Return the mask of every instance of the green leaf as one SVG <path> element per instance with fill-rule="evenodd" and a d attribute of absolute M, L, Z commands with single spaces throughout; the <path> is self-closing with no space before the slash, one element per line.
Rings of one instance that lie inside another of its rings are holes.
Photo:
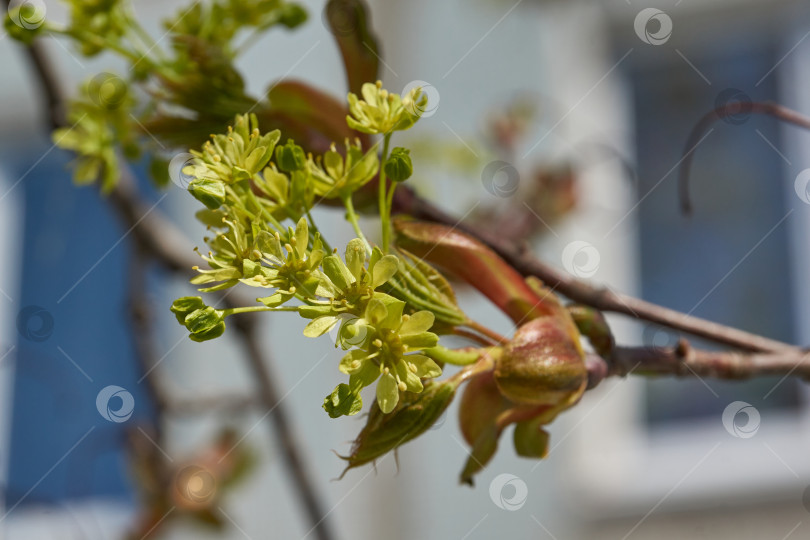
<path fill-rule="evenodd" d="M 351 416 L 357 414 L 362 408 L 362 399 L 360 395 L 352 392 L 348 384 L 339 384 L 330 395 L 325 398 L 323 404 L 323 409 L 333 418 L 337 418 L 341 416 Z"/>
<path fill-rule="evenodd" d="M 345 458 L 348 463 L 347 470 L 375 460 L 394 449 L 426 432 L 440 417 L 452 401 L 458 386 L 456 382 L 447 381 L 439 383 L 435 382 L 426 385 L 424 391 L 418 394 L 404 393 L 399 406 L 395 411 L 385 414 L 377 404 L 373 404 L 366 424 L 354 442 L 350 455 Z"/>

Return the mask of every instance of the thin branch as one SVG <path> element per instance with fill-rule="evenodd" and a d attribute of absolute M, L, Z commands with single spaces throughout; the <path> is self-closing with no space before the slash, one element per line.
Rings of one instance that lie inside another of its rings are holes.
<path fill-rule="evenodd" d="M 544 263 L 535 257 L 523 246 L 518 246 L 506 238 L 497 237 L 482 228 L 463 223 L 402 185 L 395 196 L 395 206 L 398 212 L 409 214 L 416 218 L 453 226 L 481 240 L 524 276 L 536 276 L 548 286 L 572 300 L 606 312 L 615 312 L 678 330 L 722 344 L 749 352 L 772 352 L 798 349 L 795 346 L 680 312 L 630 296 L 592 285 Z"/>
<path fill-rule="evenodd" d="M 712 124 L 724 118 L 740 114 L 754 114 L 769 115 L 786 122 L 810 130 L 810 118 L 790 109 L 774 103 L 762 102 L 747 103 L 733 103 L 719 107 L 703 116 L 695 126 L 688 137 L 679 173 L 679 194 L 682 212 L 688 216 L 693 212 L 689 192 L 689 179 L 694 153 L 688 150 L 694 148 Z"/>
<path fill-rule="evenodd" d="M 711 351 L 696 349 L 685 339 L 681 339 L 675 347 L 615 347 L 610 358 L 605 359 L 593 354 L 588 356 L 589 388 L 594 387 L 605 378 L 611 376 L 623 376 L 631 372 L 635 375 L 651 376 L 704 377 L 728 380 L 740 380 L 763 376 L 794 376 L 810 381 L 810 350 L 795 349 L 769 353 L 745 353 L 737 351 Z"/>

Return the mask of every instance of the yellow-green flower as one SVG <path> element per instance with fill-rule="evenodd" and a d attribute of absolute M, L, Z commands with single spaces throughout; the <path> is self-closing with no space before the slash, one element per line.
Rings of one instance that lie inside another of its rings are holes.
<path fill-rule="evenodd" d="M 377 81 L 376 84 L 366 83 L 361 87 L 362 100 L 352 93 L 348 94 L 350 114 L 347 118 L 348 127 L 361 132 L 371 134 L 388 134 L 394 131 L 407 130 L 418 120 L 427 103 L 427 97 L 421 92 L 421 88 L 414 88 L 403 97 L 383 89 L 381 81 Z"/>
<path fill-rule="evenodd" d="M 374 178 L 379 169 L 379 160 L 377 156 L 376 146 L 364 153 L 359 140 L 352 144 L 346 141 L 346 157 L 344 158 L 336 149 L 333 142 L 331 149 L 316 161 L 310 156 L 307 162 L 311 181 L 316 195 L 327 199 L 336 198 L 345 198 Z"/>
<path fill-rule="evenodd" d="M 375 297 L 368 302 L 364 316 L 365 322 L 368 326 L 368 335 L 365 348 L 350 351 L 341 361 L 340 370 L 350 376 L 349 388 L 355 394 L 378 379 L 376 396 L 379 407 L 385 413 L 391 412 L 398 403 L 400 391 L 421 392 L 423 388 L 421 377 L 433 378 L 441 375 L 441 369 L 432 359 L 417 352 L 438 345 L 438 335 L 428 331 L 433 325 L 434 315 L 427 311 L 420 311 L 410 315 L 403 315 L 404 302 L 391 298 L 387 301 Z"/>

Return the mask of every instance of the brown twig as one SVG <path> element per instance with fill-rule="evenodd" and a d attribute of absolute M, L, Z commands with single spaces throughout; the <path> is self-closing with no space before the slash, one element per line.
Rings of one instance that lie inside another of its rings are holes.
<path fill-rule="evenodd" d="M 433 204 L 417 195 L 414 191 L 402 186 L 396 192 L 395 207 L 398 212 L 409 214 L 416 218 L 457 227 L 485 243 L 524 276 L 535 276 L 557 292 L 576 302 L 585 304 L 602 311 L 619 313 L 681 331 L 741 350 L 753 352 L 772 352 L 798 349 L 795 346 L 680 312 L 604 288 L 600 288 L 578 279 L 539 260 L 523 247 L 517 246 L 508 239 L 493 236 L 481 228 L 462 223 Z"/>
<path fill-rule="evenodd" d="M 711 351 L 696 349 L 685 339 L 681 339 L 675 347 L 615 347 L 610 358 L 606 359 L 593 355 L 588 356 L 589 388 L 593 387 L 607 377 L 616 375 L 623 376 L 629 374 L 651 376 L 704 377 L 728 380 L 739 380 L 762 376 L 794 376 L 810 381 L 810 350 L 802 350 L 798 349 L 767 353 L 747 353 L 736 351 Z"/>

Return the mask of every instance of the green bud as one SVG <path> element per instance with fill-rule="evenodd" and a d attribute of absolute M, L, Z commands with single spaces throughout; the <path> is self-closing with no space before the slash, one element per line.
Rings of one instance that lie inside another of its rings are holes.
<path fill-rule="evenodd" d="M 502 394 L 515 403 L 531 405 L 555 405 L 578 399 L 584 390 L 587 383 L 587 372 L 583 359 L 583 354 L 578 342 L 573 340 L 564 321 L 557 317 L 545 316 L 533 320 L 521 326 L 516 332 L 512 340 L 506 347 L 502 356 L 497 359 L 494 372 L 495 380 Z"/>
<path fill-rule="evenodd" d="M 305 9 L 299 5 L 295 4 L 288 4 L 282 8 L 282 12 L 279 20 L 285 27 L 292 29 L 304 23 L 307 19 L 308 15 Z"/>
<path fill-rule="evenodd" d="M 303 148 L 295 144 L 293 140 L 289 139 L 285 145 L 276 147 L 275 156 L 277 166 L 283 171 L 290 172 L 304 169 L 306 165 L 306 157 Z"/>
<path fill-rule="evenodd" d="M 206 178 L 195 178 L 189 183 L 188 188 L 189 192 L 198 200 L 210 209 L 214 210 L 220 207 L 225 200 L 225 184 L 218 180 Z"/>
<path fill-rule="evenodd" d="M 362 397 L 358 394 L 352 393 L 348 384 L 339 384 L 330 395 L 324 399 L 323 408 L 332 418 L 337 418 L 341 416 L 351 416 L 357 414 L 362 408 Z"/>
<path fill-rule="evenodd" d="M 213 329 L 223 322 L 223 312 L 208 306 L 198 309 L 187 315 L 184 322 L 187 329 L 193 334 L 203 334 Z"/>
<path fill-rule="evenodd" d="M 517 454 L 523 457 L 536 458 L 546 458 L 549 448 L 549 434 L 541 427 L 546 424 L 545 419 L 541 416 L 536 418 L 516 423 L 513 437 L 514 445 Z"/>
<path fill-rule="evenodd" d="M 410 178 L 413 172 L 413 168 L 412 161 L 409 154 L 409 150 L 401 147 L 397 147 L 392 150 L 391 154 L 385 163 L 384 168 L 386 175 L 394 182 L 402 182 Z"/>
<path fill-rule="evenodd" d="M 202 342 L 217 338 L 221 336 L 224 332 L 226 326 L 224 322 L 221 322 L 205 332 L 190 334 L 189 338 L 193 341 L 198 342 Z"/>
<path fill-rule="evenodd" d="M 170 309 L 176 316 L 179 323 L 185 326 L 185 317 L 194 311 L 206 307 L 201 297 L 197 296 L 198 297 L 183 297 L 174 301 Z"/>

